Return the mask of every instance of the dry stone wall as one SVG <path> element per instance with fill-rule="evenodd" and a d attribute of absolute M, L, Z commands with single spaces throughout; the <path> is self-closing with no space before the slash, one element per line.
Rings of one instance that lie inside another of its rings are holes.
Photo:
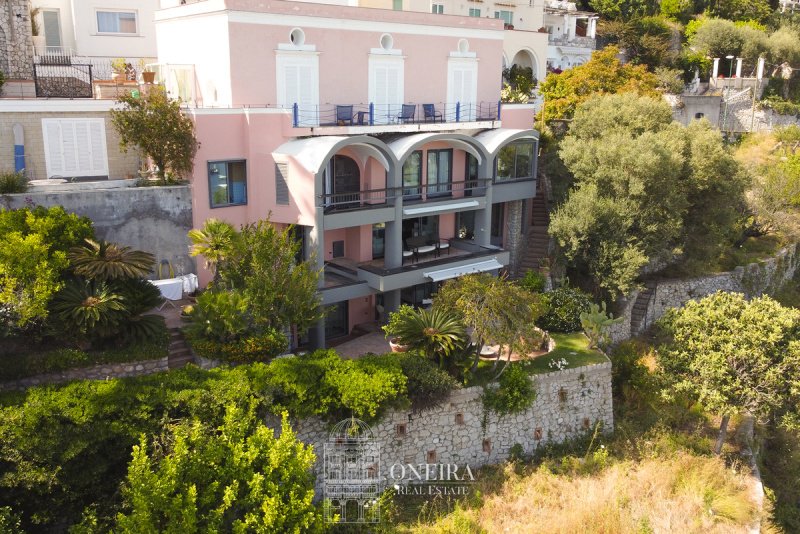
<path fill-rule="evenodd" d="M 637 327 L 632 320 L 634 306 L 639 296 L 637 291 L 625 298 L 623 311 L 619 314 L 624 320 L 610 329 L 611 343 L 618 343 L 639 334 L 663 316 L 668 309 L 681 307 L 691 300 L 695 300 L 719 291 L 737 292 L 742 293 L 748 298 L 774 293 L 795 276 L 800 262 L 797 244 L 793 244 L 778 252 L 775 256 L 761 262 L 738 267 L 732 271 L 688 279 L 664 280 L 654 282 L 654 291 L 649 301 L 643 319 Z"/>
<path fill-rule="evenodd" d="M 30 5 L 29 0 L 7 0 L 0 3 L 0 69 L 7 79 L 33 79 L 33 46 L 30 16 Z"/>
<path fill-rule="evenodd" d="M 501 416 L 484 410 L 481 398 L 483 390 L 480 386 L 455 391 L 443 403 L 421 412 L 402 410 L 391 411 L 370 427 L 380 446 L 380 474 L 387 478 L 393 464 L 446 464 L 469 465 L 472 470 L 484 465 L 501 462 L 509 458 L 511 447 L 519 443 L 527 454 L 548 443 L 560 443 L 592 431 L 597 423 L 601 423 L 603 431 L 613 431 L 613 418 L 610 362 L 532 376 L 537 396 L 532 406 L 523 413 Z M 311 418 L 292 423 L 300 441 L 313 445 L 317 458 L 316 472 L 318 486 L 322 484 L 321 476 L 324 444 L 329 438 L 329 426 L 321 419 Z M 270 421 L 271 425 L 279 428 L 277 421 Z"/>
<path fill-rule="evenodd" d="M 0 391 L 20 390 L 39 385 L 60 383 L 77 380 L 103 380 L 111 378 L 121 378 L 145 375 L 168 370 L 168 356 L 159 359 L 110 364 L 102 364 L 89 367 L 72 369 L 61 372 L 43 374 L 12 381 L 0 383 Z"/>

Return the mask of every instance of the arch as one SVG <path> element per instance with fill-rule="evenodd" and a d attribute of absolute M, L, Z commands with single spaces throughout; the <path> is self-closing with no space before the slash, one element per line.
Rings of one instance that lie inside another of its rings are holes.
<path fill-rule="evenodd" d="M 393 152 L 397 161 L 398 169 L 402 167 L 406 160 L 415 150 L 424 145 L 433 142 L 442 142 L 453 148 L 459 149 L 471 154 L 478 159 L 479 163 L 487 158 L 484 148 L 474 137 L 463 134 L 455 133 L 421 133 L 402 137 L 390 142 L 388 146 Z"/>
<path fill-rule="evenodd" d="M 531 68 L 535 78 L 539 78 L 538 74 L 539 64 L 538 60 L 534 52 L 529 49 L 525 48 L 518 51 L 514 56 L 511 63 L 520 67 L 527 68 Z"/>
<path fill-rule="evenodd" d="M 489 130 L 480 133 L 475 136 L 475 140 L 481 144 L 489 159 L 494 159 L 501 149 L 507 145 L 517 140 L 524 139 L 530 139 L 538 142 L 540 133 L 536 130 L 522 130 L 499 128 L 501 129 Z"/>
<path fill-rule="evenodd" d="M 317 174 L 324 170 L 332 156 L 345 148 L 349 148 L 361 158 L 374 157 L 390 173 L 397 165 L 397 160 L 392 150 L 382 141 L 374 137 L 363 135 L 349 137 L 341 136 L 327 136 L 292 140 L 278 147 L 272 154 L 276 161 L 284 160 L 288 156 L 293 158 L 312 174 Z"/>

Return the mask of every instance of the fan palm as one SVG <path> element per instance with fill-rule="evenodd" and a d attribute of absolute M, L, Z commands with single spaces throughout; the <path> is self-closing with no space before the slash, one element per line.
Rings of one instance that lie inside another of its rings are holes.
<path fill-rule="evenodd" d="M 74 273 L 91 280 L 103 281 L 142 277 L 150 273 L 155 262 L 154 256 L 150 253 L 111 243 L 102 240 L 96 241 L 86 238 L 84 246 L 70 248 L 68 257 Z"/>
<path fill-rule="evenodd" d="M 188 232 L 188 236 L 192 243 L 190 250 L 190 256 L 202 255 L 205 259 L 205 267 L 212 272 L 214 282 L 218 282 L 219 274 L 219 268 L 230 256 L 233 251 L 237 235 L 236 231 L 231 224 L 212 218 L 205 221 L 202 229 L 193 229 Z"/>
<path fill-rule="evenodd" d="M 451 312 L 441 309 L 434 309 L 430 310 L 420 310 L 410 314 L 404 314 L 396 323 L 392 334 L 396 336 L 412 349 L 417 349 L 429 358 L 437 360 L 440 368 L 444 367 L 445 361 L 454 351 L 465 343 L 467 338 L 464 324 Z"/>

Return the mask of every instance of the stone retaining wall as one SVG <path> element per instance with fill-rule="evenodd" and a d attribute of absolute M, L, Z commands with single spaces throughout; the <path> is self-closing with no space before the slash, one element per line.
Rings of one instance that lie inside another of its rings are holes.
<path fill-rule="evenodd" d="M 739 292 L 750 298 L 773 293 L 794 277 L 800 265 L 800 255 L 797 249 L 797 244 L 793 244 L 778 252 L 774 257 L 742 267 L 737 267 L 732 271 L 688 279 L 663 280 L 655 282 L 654 294 L 650 299 L 645 317 L 639 328 L 634 331 L 631 324 L 631 315 L 639 293 L 634 291 L 624 301 L 624 307 L 619 316 L 623 318 L 622 322 L 611 327 L 610 334 L 612 343 L 616 344 L 639 334 L 663 316 L 668 309 L 681 307 L 691 300 L 695 300 L 719 291 Z"/>
<path fill-rule="evenodd" d="M 424 464 L 428 463 L 469 465 L 471 469 L 508 460 L 511 447 L 519 443 L 527 454 L 548 443 L 559 443 L 592 431 L 598 421 L 606 432 L 613 431 L 613 417 L 610 361 L 599 364 L 532 376 L 537 396 L 532 406 L 523 413 L 503 416 L 491 412 L 485 413 L 481 398 L 483 390 L 480 386 L 454 391 L 444 403 L 423 411 L 392 410 L 370 427 L 380 446 L 380 475 L 387 476 L 393 464 Z M 312 444 L 317 455 L 317 486 L 320 491 L 324 444 L 329 438 L 329 426 L 317 417 L 292 423 L 299 439 L 305 443 Z M 270 425 L 279 425 L 275 420 Z"/>
<path fill-rule="evenodd" d="M 121 378 L 145 375 L 168 370 L 168 356 L 159 359 L 109 364 L 102 364 L 89 367 L 72 369 L 61 372 L 42 374 L 7 382 L 0 382 L 0 391 L 20 390 L 39 385 L 48 384 L 54 384 L 77 380 L 103 380 L 111 378 Z"/>

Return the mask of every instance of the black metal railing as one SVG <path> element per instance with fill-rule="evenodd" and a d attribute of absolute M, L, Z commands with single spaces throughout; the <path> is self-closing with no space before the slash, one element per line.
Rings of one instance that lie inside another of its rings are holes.
<path fill-rule="evenodd" d="M 397 188 L 384 188 L 341 193 L 333 193 L 321 195 L 321 205 L 328 209 L 342 210 L 365 209 L 384 206 L 397 196 Z"/>
<path fill-rule="evenodd" d="M 74 98 L 93 98 L 92 79 L 92 65 L 76 64 L 34 64 L 34 77 L 36 96 L 41 97 Z"/>
<path fill-rule="evenodd" d="M 330 104 L 309 106 L 296 103 L 291 106 L 293 127 L 346 126 L 366 126 L 441 123 L 453 123 L 479 121 L 493 121 L 500 120 L 501 102 L 451 102 L 453 103 L 419 104 L 414 103 L 398 104 Z"/>
<path fill-rule="evenodd" d="M 367 209 L 385 206 L 402 194 L 403 200 L 423 200 L 423 192 L 425 193 L 424 200 L 431 200 L 443 198 L 481 196 L 485 195 L 487 185 L 491 179 L 476 179 L 433 184 L 409 185 L 401 187 L 366 190 L 342 193 L 325 194 L 320 196 L 320 205 L 329 210 L 343 211 L 348 210 Z"/>

